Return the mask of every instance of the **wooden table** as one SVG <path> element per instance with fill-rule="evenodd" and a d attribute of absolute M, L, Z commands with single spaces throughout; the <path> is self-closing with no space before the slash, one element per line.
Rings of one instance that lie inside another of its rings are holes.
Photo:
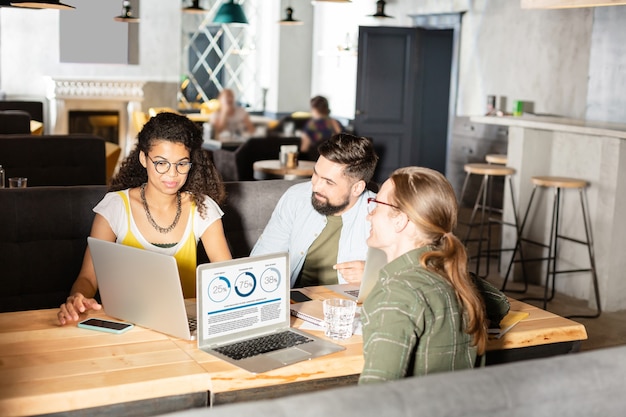
<path fill-rule="evenodd" d="M 138 326 L 126 333 L 117 335 L 81 329 L 73 325 L 62 327 L 56 325 L 56 309 L 0 314 L 0 416 L 20 416 L 76 410 L 77 415 L 103 416 L 108 415 L 155 415 L 179 409 L 246 400 L 263 399 L 356 383 L 363 366 L 362 336 L 356 335 L 340 343 L 346 346 L 346 350 L 257 375 L 251 374 L 197 349 L 195 342 L 177 339 Z M 505 352 L 504 359 L 517 360 L 538 353 L 531 350 L 544 348 L 539 353 L 545 356 L 556 353 L 554 347 L 569 346 L 569 351 L 587 337 L 584 326 L 580 324 L 524 303 L 511 300 L 512 310 L 527 311 L 530 315 L 498 340 L 489 340 L 487 357 Z M 325 287 L 311 287 L 300 290 L 314 300 L 340 296 Z M 299 327 L 304 323 L 292 316 L 292 326 Z M 89 316 L 106 316 L 100 311 Z M 324 337 L 322 331 L 313 331 L 317 336 Z"/>
<path fill-rule="evenodd" d="M 361 335 L 355 335 L 344 341 L 333 341 L 346 347 L 345 350 L 311 360 L 298 363 L 264 373 L 254 375 L 197 349 L 194 342 L 176 340 L 177 344 L 204 368 L 210 376 L 211 382 L 210 403 L 214 405 L 240 401 L 274 398 L 293 394 L 356 384 L 363 367 L 362 340 Z M 335 297 L 338 295 L 323 286 L 300 289 L 312 299 L 322 299 Z M 302 326 L 304 322 L 300 319 L 291 317 L 291 326 L 298 328 Z M 325 338 L 322 330 L 310 332 L 321 338 Z"/>
<path fill-rule="evenodd" d="M 510 311 L 517 311 L 528 312 L 529 316 L 518 323 L 499 339 L 490 338 L 487 343 L 487 349 L 486 361 L 487 365 L 552 356 L 566 353 L 577 352 L 580 348 L 582 341 L 587 339 L 586 329 L 582 324 L 520 301 L 510 298 Z M 312 287 L 301 290 L 312 298 L 327 298 L 331 296 L 341 297 L 343 296 L 331 291 L 331 295 L 316 289 L 318 287 Z"/>
<path fill-rule="evenodd" d="M 311 161 L 298 161 L 297 167 L 293 168 L 288 168 L 281 164 L 279 160 L 261 160 L 253 163 L 254 178 L 258 180 L 275 179 L 284 179 L 291 180 L 295 179 L 310 178 L 313 174 L 313 170 L 316 162 Z"/>
<path fill-rule="evenodd" d="M 553 356 L 561 354 L 576 352 L 580 350 L 581 342 L 587 339 L 587 333 L 584 325 L 523 302 L 509 298 L 512 311 L 519 311 L 528 312 L 529 316 L 518 323 L 499 339 L 489 339 L 487 346 L 487 365 Z"/>
<path fill-rule="evenodd" d="M 79 328 L 75 325 L 60 327 L 56 324 L 56 309 L 0 313 L 0 415 L 6 417 L 60 412 L 96 407 L 83 415 L 129 415 L 131 410 L 142 410 L 141 415 L 151 415 L 190 406 L 204 406 L 208 404 L 207 391 L 211 388 L 210 379 L 205 370 L 170 338 L 160 333 L 137 326 L 124 334 L 116 335 Z M 89 316 L 104 316 L 101 312 Z"/>

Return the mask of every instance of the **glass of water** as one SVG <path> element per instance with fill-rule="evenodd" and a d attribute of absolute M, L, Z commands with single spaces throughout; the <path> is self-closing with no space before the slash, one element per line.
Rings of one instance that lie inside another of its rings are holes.
<path fill-rule="evenodd" d="M 356 302 L 352 300 L 336 298 L 332 298 L 323 300 L 323 306 L 325 326 L 325 335 L 333 339 L 346 339 L 352 336 L 354 319 L 356 310 Z"/>

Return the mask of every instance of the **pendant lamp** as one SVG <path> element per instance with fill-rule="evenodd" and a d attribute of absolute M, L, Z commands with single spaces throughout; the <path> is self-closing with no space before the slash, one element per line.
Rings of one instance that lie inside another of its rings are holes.
<path fill-rule="evenodd" d="M 192 0 L 192 5 L 184 8 L 181 10 L 185 13 L 195 13 L 199 14 L 203 13 L 207 13 L 207 10 L 206 10 L 199 5 L 199 0 Z"/>
<path fill-rule="evenodd" d="M 290 6 L 286 8 L 286 17 L 278 22 L 280 23 L 278 24 L 285 25 L 302 25 L 303 23 L 302 21 L 294 19 L 293 16 L 293 8 Z"/>
<path fill-rule="evenodd" d="M 122 3 L 122 11 L 120 15 L 113 18 L 115 21 L 129 23 L 138 23 L 140 19 L 138 17 L 134 17 L 132 13 L 132 8 L 129 0 L 124 0 Z"/>
<path fill-rule="evenodd" d="M 38 9 L 48 9 L 67 10 L 71 10 L 76 8 L 70 5 L 64 4 L 57 0 L 39 0 L 21 1 L 15 0 L 17 1 L 10 1 L 10 5 L 14 7 L 18 7 Z"/>
<path fill-rule="evenodd" d="M 384 0 L 378 0 L 376 3 L 376 13 L 372 15 L 370 15 L 371 17 L 380 18 L 393 18 L 393 16 L 386 15 L 384 10 L 386 3 Z"/>
<path fill-rule="evenodd" d="M 222 4 L 219 9 L 212 23 L 234 23 L 247 24 L 248 21 L 240 4 L 234 2 L 234 0 L 228 0 L 228 2 Z"/>

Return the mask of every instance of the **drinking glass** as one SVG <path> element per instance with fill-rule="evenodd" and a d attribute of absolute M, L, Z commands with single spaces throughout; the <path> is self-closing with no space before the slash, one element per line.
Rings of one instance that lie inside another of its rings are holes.
<path fill-rule="evenodd" d="M 352 300 L 336 298 L 332 298 L 323 300 L 323 306 L 325 326 L 325 335 L 333 339 L 346 339 L 352 336 L 354 319 L 356 310 L 356 302 Z"/>

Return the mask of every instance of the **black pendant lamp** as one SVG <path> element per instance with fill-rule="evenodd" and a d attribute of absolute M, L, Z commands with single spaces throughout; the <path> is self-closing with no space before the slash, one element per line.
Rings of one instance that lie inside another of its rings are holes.
<path fill-rule="evenodd" d="M 229 0 L 222 4 L 219 9 L 212 23 L 222 23 L 226 24 L 231 23 L 247 24 L 248 22 L 242 7 L 240 4 L 234 2 L 234 0 Z"/>
<path fill-rule="evenodd" d="M 64 4 L 57 0 L 36 0 L 22 1 L 16 0 L 2 3 L 10 3 L 10 6 L 15 7 L 19 7 L 37 9 L 48 9 L 67 10 L 71 10 L 76 8 L 70 5 Z"/>
<path fill-rule="evenodd" d="M 207 13 L 207 10 L 206 10 L 199 5 L 199 0 L 192 0 L 192 5 L 184 8 L 181 10 L 185 13 L 194 13 L 198 14 Z"/>
<path fill-rule="evenodd" d="M 302 25 L 303 23 L 302 21 L 294 19 L 293 16 L 293 8 L 290 6 L 286 8 L 286 14 L 285 18 L 279 21 L 279 24 L 284 25 Z"/>
<path fill-rule="evenodd" d="M 122 11 L 120 15 L 113 18 L 115 21 L 129 23 L 137 23 L 141 20 L 137 17 L 133 16 L 131 4 L 130 6 L 130 1 L 124 0 L 122 3 Z"/>
<path fill-rule="evenodd" d="M 370 15 L 371 17 L 380 18 L 393 18 L 393 16 L 386 15 L 384 10 L 386 3 L 384 0 L 378 0 L 376 3 L 376 13 L 372 15 Z"/>

